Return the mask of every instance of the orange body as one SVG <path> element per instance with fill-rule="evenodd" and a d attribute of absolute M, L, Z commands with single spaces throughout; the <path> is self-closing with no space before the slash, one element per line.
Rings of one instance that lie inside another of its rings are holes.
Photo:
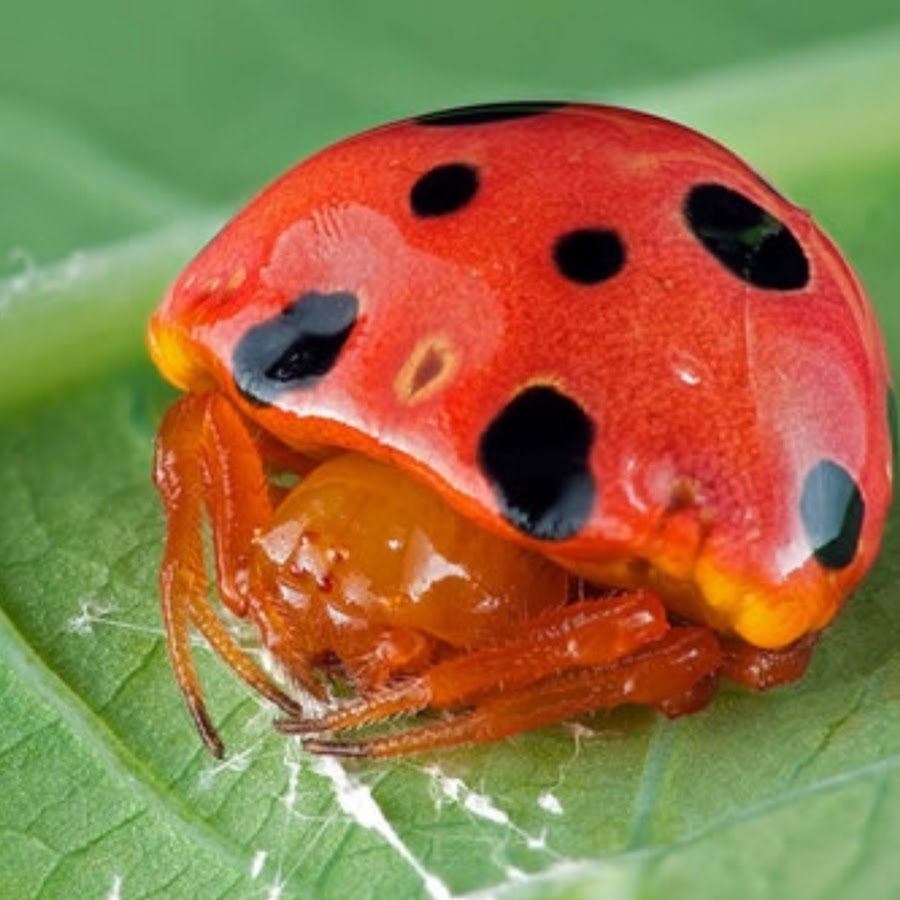
<path fill-rule="evenodd" d="M 285 731 L 333 730 L 427 707 L 466 710 L 447 722 L 362 744 L 311 739 L 312 748 L 387 754 L 503 734 L 590 709 L 634 700 L 679 713 L 703 704 L 721 673 L 760 687 L 799 676 L 814 642 L 875 559 L 891 493 L 890 387 L 883 344 L 871 308 L 849 267 L 820 230 L 728 151 L 687 129 L 630 111 L 600 107 L 529 104 L 451 111 L 379 129 L 330 148 L 286 173 L 226 226 L 178 278 L 150 323 L 150 349 L 163 374 L 187 392 L 160 429 L 156 472 L 170 522 L 162 584 L 170 647 L 182 687 L 211 748 L 220 749 L 202 704 L 186 637 L 193 623 L 240 673 L 288 712 Z M 360 699 L 313 723 L 239 649 L 207 604 L 200 527 L 204 514 L 214 525 L 219 596 L 234 613 L 252 618 L 272 653 L 307 690 L 324 697 L 332 677 L 350 677 Z M 274 470 L 300 472 L 300 483 L 287 494 L 269 477 Z"/>

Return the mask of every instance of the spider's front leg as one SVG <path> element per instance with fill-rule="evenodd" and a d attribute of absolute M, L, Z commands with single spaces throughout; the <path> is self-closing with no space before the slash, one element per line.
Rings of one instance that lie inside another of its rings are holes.
<path fill-rule="evenodd" d="M 157 437 L 153 478 L 165 508 L 167 531 L 160 577 L 162 609 L 170 657 L 179 686 L 205 746 L 219 758 L 225 750 L 207 711 L 191 652 L 190 633 L 194 626 L 237 675 L 288 714 L 299 715 L 299 706 L 273 683 L 271 679 L 235 640 L 210 604 L 203 541 L 203 521 L 208 515 L 213 535 L 218 593 L 224 604 L 239 617 L 247 616 L 250 602 L 248 591 L 250 553 L 254 536 L 272 517 L 272 503 L 260 453 L 242 418 L 224 397 L 211 394 L 186 394 L 167 411 Z"/>

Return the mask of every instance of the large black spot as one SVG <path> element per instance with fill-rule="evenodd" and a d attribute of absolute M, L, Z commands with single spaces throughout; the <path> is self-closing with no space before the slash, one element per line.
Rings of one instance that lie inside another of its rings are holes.
<path fill-rule="evenodd" d="M 550 386 L 534 386 L 522 391 L 496 415 L 482 435 L 479 446 L 478 463 L 494 490 L 502 515 L 515 527 L 528 535 L 545 540 L 562 540 L 575 534 L 583 527 L 594 506 L 596 487 L 588 466 L 588 460 L 594 437 L 594 427 L 583 409 L 571 399 Z"/>
<path fill-rule="evenodd" d="M 442 110 L 421 115 L 414 120 L 418 125 L 445 127 L 482 125 L 541 115 L 567 105 L 557 101 L 521 101 L 513 102 L 481 104 Z"/>
<path fill-rule="evenodd" d="M 621 270 L 625 261 L 625 247 L 615 231 L 601 228 L 583 228 L 566 233 L 557 240 L 553 249 L 553 258 L 560 273 L 569 280 L 584 285 L 593 285 L 611 278 Z"/>
<path fill-rule="evenodd" d="M 865 503 L 858 486 L 850 474 L 841 465 L 826 459 L 816 464 L 809 472 L 804 481 L 800 503 L 801 517 L 808 541 L 815 557 L 827 569 L 842 569 L 851 563 L 856 554 L 865 512 Z"/>
<path fill-rule="evenodd" d="M 440 165 L 423 174 L 415 183 L 410 193 L 410 204 L 413 211 L 418 217 L 430 217 L 439 216 L 454 212 L 466 205 L 474 196 L 478 188 L 478 174 L 475 167 L 465 163 L 456 162 Z"/>
<path fill-rule="evenodd" d="M 234 378 L 239 389 L 249 399 L 258 403 L 271 403 L 282 391 L 311 386 L 332 368 L 357 319 L 358 299 L 349 292 L 323 293 L 309 291 L 275 317 L 250 329 L 238 343 L 233 356 Z"/>
<path fill-rule="evenodd" d="M 803 250 L 795 237 L 782 222 L 740 193 L 718 184 L 701 184 L 691 188 L 684 205 L 684 214 L 689 228 L 708 251 L 731 272 L 753 286 L 764 289 L 791 290 L 803 288 L 809 281 L 809 265 Z"/>

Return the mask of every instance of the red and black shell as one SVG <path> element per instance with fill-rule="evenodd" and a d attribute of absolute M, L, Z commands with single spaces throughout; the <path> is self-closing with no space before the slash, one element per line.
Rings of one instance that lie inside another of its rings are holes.
<path fill-rule="evenodd" d="M 789 203 L 734 154 L 692 130 L 645 114 L 603 106 L 521 103 L 443 111 L 379 128 L 332 146 L 291 169 L 260 194 L 217 235 L 174 283 L 151 325 L 152 351 L 163 372 L 181 388 L 225 391 L 246 416 L 300 451 L 350 448 L 390 462 L 421 478 L 480 526 L 537 549 L 576 573 L 605 584 L 656 587 L 676 612 L 763 647 L 780 647 L 827 624 L 877 555 L 891 494 L 890 382 L 883 341 L 871 306 L 848 264 L 807 213 Z"/>

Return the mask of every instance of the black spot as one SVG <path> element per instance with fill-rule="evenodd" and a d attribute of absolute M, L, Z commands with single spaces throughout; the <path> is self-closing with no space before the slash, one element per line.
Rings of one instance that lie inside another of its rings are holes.
<path fill-rule="evenodd" d="M 611 278 L 621 270 L 625 261 L 625 248 L 617 233 L 609 229 L 597 228 L 583 228 L 566 233 L 557 240 L 553 249 L 553 255 L 556 266 L 562 275 L 569 280 L 584 285 L 593 285 Z"/>
<path fill-rule="evenodd" d="M 865 503 L 858 486 L 848 471 L 835 462 L 825 459 L 816 464 L 807 475 L 804 482 L 800 503 L 800 512 L 806 535 L 814 555 L 823 567 L 830 569 L 842 569 L 851 563 L 856 554 L 865 512 Z"/>
<path fill-rule="evenodd" d="M 437 111 L 419 116 L 414 121 L 419 125 L 442 127 L 483 125 L 541 115 L 566 106 L 565 102 L 551 101 L 521 101 L 519 102 L 493 103 L 466 106 Z"/>
<path fill-rule="evenodd" d="M 258 403 L 270 403 L 283 391 L 311 386 L 332 368 L 356 321 L 358 313 L 358 300 L 353 294 L 345 292 L 323 293 L 312 291 L 306 293 L 275 317 L 250 329 L 238 343 L 233 356 L 234 378 L 239 389 L 248 399 Z"/>
<path fill-rule="evenodd" d="M 410 194 L 410 204 L 413 211 L 418 217 L 430 217 L 443 215 L 457 211 L 471 201 L 478 188 L 478 173 L 475 167 L 465 163 L 448 163 L 434 168 L 422 175 L 415 183 Z"/>
<path fill-rule="evenodd" d="M 685 201 L 684 214 L 689 228 L 708 251 L 732 273 L 755 287 L 776 290 L 795 290 L 805 287 L 809 279 L 809 265 L 805 254 L 797 240 L 783 223 L 742 194 L 718 184 L 701 184 L 692 188 Z"/>
<path fill-rule="evenodd" d="M 576 534 L 584 525 L 593 510 L 596 487 L 589 469 L 588 459 L 594 438 L 594 425 L 581 407 L 571 399 L 550 386 L 532 386 L 521 392 L 496 415 L 484 432 L 479 443 L 478 463 L 493 488 L 502 514 L 514 527 L 531 536 L 546 540 L 561 540 Z"/>

